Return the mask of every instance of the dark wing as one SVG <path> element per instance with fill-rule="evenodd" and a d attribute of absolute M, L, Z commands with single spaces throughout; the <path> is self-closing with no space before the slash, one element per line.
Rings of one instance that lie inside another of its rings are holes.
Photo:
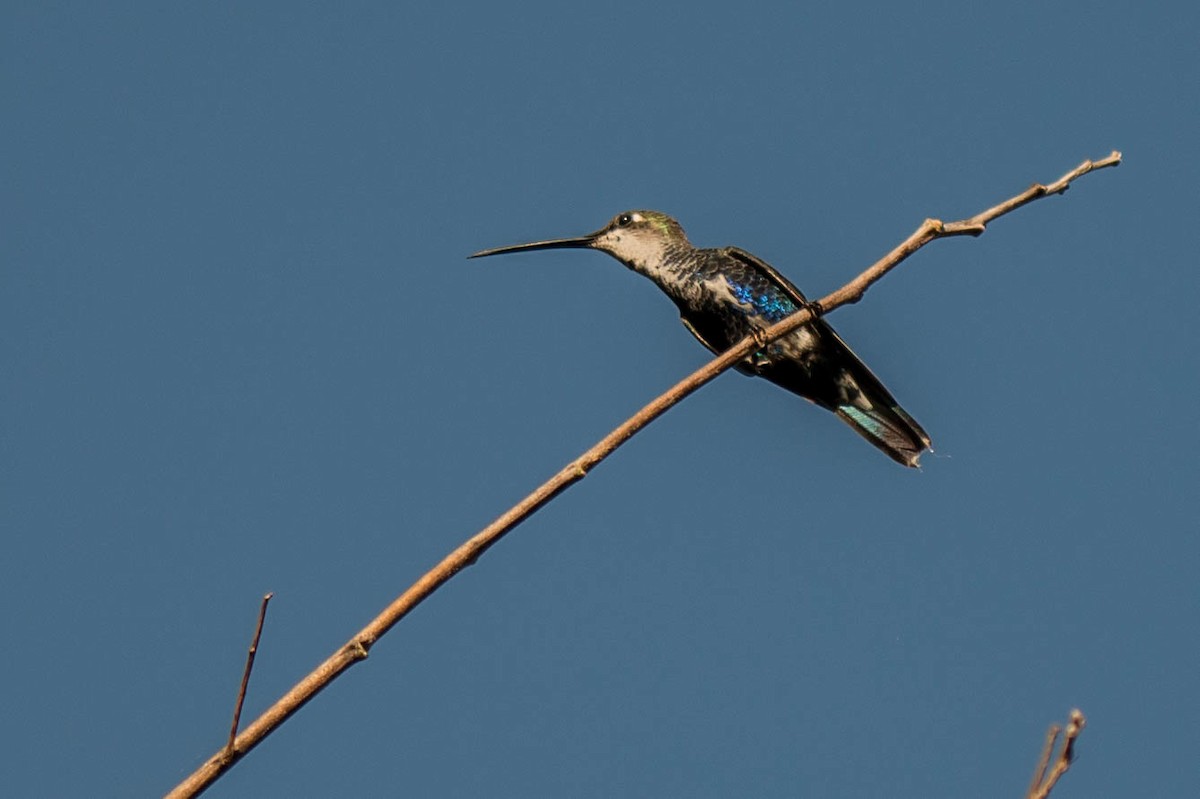
<path fill-rule="evenodd" d="M 834 369 L 822 379 L 815 379 L 810 372 L 796 374 L 792 364 L 768 364 L 759 369 L 762 376 L 835 412 L 867 439 L 901 463 L 915 466 L 920 452 L 930 445 L 929 436 L 895 399 L 874 374 L 825 320 L 818 318 L 806 326 L 820 337 L 823 360 Z M 810 304 L 807 298 L 770 264 L 737 247 L 725 247 L 725 253 L 765 275 L 800 308 Z M 868 399 L 871 410 L 865 411 L 839 395 L 846 381 L 842 376 L 851 377 L 851 385 Z M 823 389 L 834 391 L 828 397 Z"/>
<path fill-rule="evenodd" d="M 807 298 L 791 282 L 768 263 L 750 253 L 735 247 L 726 247 L 724 252 L 764 274 L 796 303 L 798 309 L 809 305 Z M 823 318 L 817 318 L 808 325 L 819 334 L 823 344 L 833 348 L 840 348 L 852 360 L 857 362 L 868 381 L 885 396 L 891 397 L 879 380 L 870 371 Z"/>
<path fill-rule="evenodd" d="M 798 308 L 808 304 L 807 298 L 791 282 L 768 263 L 748 252 L 736 247 L 725 247 L 722 252 L 740 261 L 751 268 L 763 273 L 766 277 L 792 299 L 796 304 Z"/>

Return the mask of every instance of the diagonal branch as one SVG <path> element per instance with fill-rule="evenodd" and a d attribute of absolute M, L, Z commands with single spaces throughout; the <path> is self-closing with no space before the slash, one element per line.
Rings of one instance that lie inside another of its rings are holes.
<path fill-rule="evenodd" d="M 845 304 L 858 302 L 872 284 L 923 246 L 936 239 L 962 235 L 979 236 L 986 230 L 986 224 L 1038 199 L 1052 195 L 1065 193 L 1074 180 L 1096 170 L 1120 165 L 1122 156 L 1120 152 L 1114 150 L 1110 155 L 1097 161 L 1087 160 L 1050 184 L 1034 184 L 1023 192 L 969 218 L 956 222 L 944 223 L 936 219 L 926 219 L 921 226 L 902 243 L 845 286 L 819 302 L 823 314 Z"/>
<path fill-rule="evenodd" d="M 167 795 L 172 798 L 197 796 L 301 707 L 353 665 L 366 658 L 372 645 L 414 608 L 465 567 L 472 564 L 499 539 L 577 481 L 640 430 L 708 382 L 766 344 L 843 305 L 859 301 L 867 289 L 914 252 L 935 239 L 961 235 L 980 236 L 988 222 L 1042 197 L 1065 192 L 1073 181 L 1092 171 L 1121 164 L 1121 154 L 1116 150 L 1102 160 L 1084 162 L 1049 185 L 1035 184 L 1025 191 L 970 218 L 948 224 L 928 218 L 909 238 L 842 288 L 800 310 L 755 337 L 748 337 L 660 395 L 436 565 L 238 735 L 232 747 L 222 749 Z"/>

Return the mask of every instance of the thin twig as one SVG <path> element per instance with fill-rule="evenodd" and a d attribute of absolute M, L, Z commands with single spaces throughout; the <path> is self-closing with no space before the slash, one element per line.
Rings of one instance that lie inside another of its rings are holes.
<path fill-rule="evenodd" d="M 1027 799 L 1046 799 L 1058 781 L 1070 767 L 1074 759 L 1074 749 L 1075 743 L 1086 724 L 1086 719 L 1080 710 L 1075 709 L 1070 712 L 1068 723 L 1063 736 L 1062 747 L 1058 758 L 1047 775 L 1046 769 L 1052 754 L 1053 746 L 1061 728 L 1056 725 L 1052 726 L 1048 735 L 1046 745 L 1032 784 L 1027 794 Z"/>
<path fill-rule="evenodd" d="M 262 599 L 259 611 L 256 628 L 249 648 L 242 678 L 239 689 L 232 720 L 230 732 L 225 751 L 226 757 L 232 754 L 248 685 L 255 659 L 257 650 L 263 629 L 268 604 L 274 593 L 268 592 Z"/>
<path fill-rule="evenodd" d="M 475 561 L 500 538 L 569 487 L 584 478 L 590 470 L 658 416 L 768 342 L 781 337 L 844 304 L 857 302 L 871 285 L 914 252 L 935 239 L 959 235 L 979 235 L 992 220 L 1039 198 L 1064 192 L 1071 182 L 1093 170 L 1119 165 L 1122 155 L 1116 151 L 1100 161 L 1087 161 L 1049 185 L 1036 184 L 1024 192 L 969 219 L 946 224 L 929 218 L 904 242 L 841 289 L 800 310 L 756 336 L 749 336 L 660 395 L 472 538 L 468 539 L 416 582 L 340 648 L 278 700 L 236 738 L 232 750 L 222 749 L 168 794 L 171 798 L 196 796 L 346 670 L 365 658 L 378 639 L 448 580 Z"/>
<path fill-rule="evenodd" d="M 1053 723 L 1049 728 L 1041 755 L 1028 791 L 1026 796 L 1032 796 L 1044 780 L 1057 739 L 1062 730 L 1061 726 Z"/>

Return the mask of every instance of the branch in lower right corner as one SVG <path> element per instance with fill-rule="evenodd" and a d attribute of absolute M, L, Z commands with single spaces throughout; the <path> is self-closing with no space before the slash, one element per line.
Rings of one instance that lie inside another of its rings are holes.
<path fill-rule="evenodd" d="M 1074 751 L 1075 743 L 1086 723 L 1086 719 L 1080 710 L 1075 709 L 1071 711 L 1065 731 L 1057 725 L 1052 725 L 1048 733 L 1044 748 L 1034 775 L 1033 781 L 1027 793 L 1026 799 L 1046 799 L 1060 778 L 1070 767 L 1074 759 Z M 1060 731 L 1063 737 L 1062 744 L 1058 757 L 1051 766 L 1051 759 Z"/>

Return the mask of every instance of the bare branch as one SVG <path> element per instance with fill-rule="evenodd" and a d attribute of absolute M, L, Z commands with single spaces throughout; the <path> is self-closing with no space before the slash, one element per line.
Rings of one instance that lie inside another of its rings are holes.
<path fill-rule="evenodd" d="M 563 491 L 586 476 L 591 469 L 656 418 L 760 347 L 847 303 L 857 302 L 871 285 L 914 252 L 935 239 L 959 235 L 980 235 L 989 221 L 1042 197 L 1063 193 L 1074 180 L 1094 170 L 1119 164 L 1122 156 L 1116 151 L 1098 162 L 1086 161 L 1048 186 L 1037 184 L 1020 194 L 973 217 L 947 224 L 929 218 L 904 242 L 841 289 L 800 310 L 756 336 L 749 336 L 660 395 L 515 505 L 443 559 L 245 729 L 235 740 L 232 748 L 223 748 L 167 795 L 172 798 L 196 796 L 324 688 L 354 664 L 366 658 L 374 643 L 427 597 L 464 568 L 474 563 L 489 547 Z"/>
<path fill-rule="evenodd" d="M 946 224 L 936 219 L 928 219 L 902 243 L 844 287 L 820 301 L 822 312 L 826 313 L 843 304 L 858 302 L 869 288 L 885 274 L 926 244 L 936 239 L 962 235 L 979 236 L 986 230 L 986 224 L 1042 197 L 1064 193 L 1074 180 L 1098 169 L 1119 166 L 1122 157 L 1120 152 L 1114 150 L 1110 155 L 1097 161 L 1087 160 L 1049 185 L 1034 184 L 1025 191 L 970 218 Z"/>
<path fill-rule="evenodd" d="M 229 737 L 225 751 L 227 756 L 232 753 L 247 689 L 263 628 L 268 604 L 274 593 L 268 592 L 262 599 L 258 616 L 256 628 L 247 654 L 247 658 L 234 710 Z"/>
<path fill-rule="evenodd" d="M 1063 744 L 1058 758 L 1048 773 L 1046 773 L 1056 740 L 1061 730 L 1058 725 L 1053 725 L 1048 733 L 1046 743 L 1031 785 L 1025 799 L 1046 799 L 1058 781 L 1070 767 L 1074 759 L 1074 749 L 1075 743 L 1086 724 L 1086 719 L 1080 710 L 1074 709 L 1070 713 L 1067 727 L 1063 736 Z"/>

